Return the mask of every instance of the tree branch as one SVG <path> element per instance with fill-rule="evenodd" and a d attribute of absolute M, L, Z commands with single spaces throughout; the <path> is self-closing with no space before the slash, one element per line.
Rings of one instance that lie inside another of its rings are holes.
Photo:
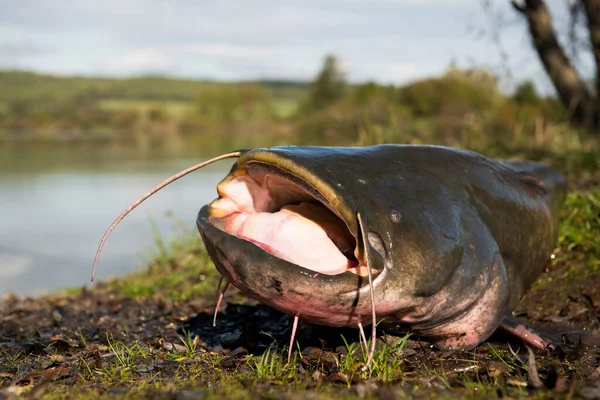
<path fill-rule="evenodd" d="M 600 98 L 600 0 L 582 0 L 587 17 L 589 34 L 596 67 L 596 83 L 597 91 L 596 96 Z"/>
<path fill-rule="evenodd" d="M 511 0 L 511 4 L 514 9 L 518 12 L 522 14 L 526 13 L 526 9 L 525 5 L 520 4 L 515 0 Z"/>
<path fill-rule="evenodd" d="M 543 0 L 523 0 L 521 7 L 528 23 L 530 34 L 537 52 L 563 104 L 568 111 L 571 119 L 574 123 L 592 126 L 598 123 L 598 115 L 593 98 L 579 74 L 571 64 L 564 51 L 557 40 L 548 8 Z M 592 3 L 598 3 L 600 0 L 586 0 Z"/>

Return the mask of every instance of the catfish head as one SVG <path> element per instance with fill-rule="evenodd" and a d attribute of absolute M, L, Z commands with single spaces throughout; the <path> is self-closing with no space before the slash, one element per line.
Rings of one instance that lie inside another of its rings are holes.
<path fill-rule="evenodd" d="M 368 165 L 360 165 L 362 172 L 356 170 L 356 149 L 281 147 L 268 149 L 257 149 L 246 152 L 236 162 L 227 176 L 217 187 L 219 198 L 200 209 L 197 225 L 207 249 L 219 272 L 241 291 L 267 305 L 310 322 L 328 326 L 352 326 L 371 321 L 374 303 L 376 315 L 385 315 L 397 310 L 401 306 L 402 286 L 386 278 L 393 264 L 383 235 L 387 238 L 393 226 L 400 222 L 401 215 L 373 193 Z"/>

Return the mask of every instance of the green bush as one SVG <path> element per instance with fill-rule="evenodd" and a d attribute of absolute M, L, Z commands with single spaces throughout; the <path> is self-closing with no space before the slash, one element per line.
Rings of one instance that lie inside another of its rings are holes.
<path fill-rule="evenodd" d="M 479 70 L 462 70 L 451 69 L 448 73 L 439 78 L 433 78 L 420 81 L 410 84 L 400 89 L 399 96 L 399 101 L 409 109 L 415 117 L 427 117 L 443 115 L 450 117 L 462 117 L 470 113 L 480 113 L 490 110 L 502 97 L 497 88 L 496 79 L 486 72 Z"/>
<path fill-rule="evenodd" d="M 226 123 L 263 120 L 269 120 L 273 115 L 271 94 L 266 90 L 255 84 L 239 84 L 235 85 L 217 85 L 206 87 L 199 92 L 196 98 L 194 110 L 191 118 L 199 118 L 205 122 L 220 123 L 218 122 Z"/>

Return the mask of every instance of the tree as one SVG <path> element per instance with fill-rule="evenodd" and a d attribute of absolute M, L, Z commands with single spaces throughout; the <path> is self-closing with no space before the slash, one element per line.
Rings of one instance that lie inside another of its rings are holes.
<path fill-rule="evenodd" d="M 587 28 L 589 44 L 586 48 L 592 51 L 595 63 L 595 91 L 590 90 L 585 81 L 573 65 L 562 45 L 558 41 L 549 10 L 544 0 L 511 0 L 514 9 L 524 17 L 528 25 L 532 42 L 543 65 L 557 92 L 561 102 L 567 111 L 570 120 L 573 124 L 598 129 L 600 120 L 600 0 L 572 0 L 571 5 L 572 25 L 581 20 L 576 18 L 577 15 L 583 15 L 587 21 Z"/>
<path fill-rule="evenodd" d="M 335 102 L 343 97 L 347 88 L 347 84 L 344 72 L 342 70 L 336 57 L 332 55 L 326 55 L 322 69 L 311 84 L 308 101 L 306 106 L 310 111 L 319 110 Z"/>
<path fill-rule="evenodd" d="M 527 81 L 520 84 L 516 89 L 512 97 L 515 102 L 520 105 L 530 105 L 535 106 L 541 101 L 534 84 L 530 81 Z"/>

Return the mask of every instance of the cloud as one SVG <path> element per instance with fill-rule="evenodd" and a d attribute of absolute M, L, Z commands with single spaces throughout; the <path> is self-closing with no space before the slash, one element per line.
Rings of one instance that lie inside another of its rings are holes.
<path fill-rule="evenodd" d="M 251 59 L 257 60 L 265 58 L 276 54 L 277 50 L 274 46 L 264 45 L 266 46 L 223 43 L 214 42 L 214 43 L 193 44 L 185 45 L 177 45 L 172 47 L 172 50 L 177 52 L 213 57 L 226 58 Z"/>
<path fill-rule="evenodd" d="M 165 73 L 172 72 L 176 67 L 175 61 L 167 53 L 157 49 L 148 48 L 146 49 L 136 49 L 116 59 L 106 62 L 105 66 L 109 71 L 113 73 L 130 75 L 131 74 L 140 74 Z"/>
<path fill-rule="evenodd" d="M 414 64 L 402 63 L 389 63 L 383 67 L 383 73 L 387 78 L 388 80 L 398 82 L 405 82 L 414 78 L 419 75 L 419 70 L 418 66 Z"/>
<path fill-rule="evenodd" d="M 128 75 L 137 74 L 150 74 L 155 73 L 176 75 L 181 69 L 193 64 L 197 68 L 204 68 L 208 73 L 205 77 L 219 78 L 219 74 L 226 79 L 244 79 L 244 72 L 254 71 L 259 73 L 263 65 L 272 65 L 280 50 L 274 46 L 249 45 L 214 42 L 200 43 L 166 45 L 134 49 L 125 54 L 101 63 L 101 68 L 105 68 L 113 75 L 124 74 Z"/>
<path fill-rule="evenodd" d="M 37 43 L 22 41 L 8 42 L 10 41 L 0 42 L 0 57 L 7 58 L 18 59 L 38 56 L 52 51 L 54 50 L 53 46 L 44 45 Z"/>
<path fill-rule="evenodd" d="M 20 68 L 24 67 L 24 63 L 34 61 L 42 56 L 52 53 L 57 50 L 52 46 L 39 44 L 39 43 L 24 41 L 19 41 L 13 42 L 5 41 L 0 43 L 0 67 L 7 68 Z"/>

